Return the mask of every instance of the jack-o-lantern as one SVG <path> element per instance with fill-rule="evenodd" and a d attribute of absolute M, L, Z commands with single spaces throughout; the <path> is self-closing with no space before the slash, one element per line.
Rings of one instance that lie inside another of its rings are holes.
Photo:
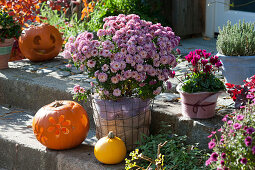
<path fill-rule="evenodd" d="M 38 111 L 34 116 L 32 125 L 34 133 L 37 139 L 40 143 L 44 145 L 48 148 L 57 150 L 68 149 L 75 147 L 81 144 L 87 136 L 89 129 L 89 120 L 86 112 L 84 108 L 79 104 L 73 101 L 63 100 L 61 101 L 56 101 L 44 106 L 40 109 Z"/>
<path fill-rule="evenodd" d="M 24 56 L 30 60 L 33 61 L 44 61 L 52 59 L 58 55 L 62 48 L 62 43 L 63 43 L 61 34 L 60 33 L 54 26 L 47 24 L 41 24 L 43 25 L 35 26 L 31 26 L 29 29 L 25 30 L 24 34 L 21 35 L 19 39 L 19 43 L 20 49 Z"/>

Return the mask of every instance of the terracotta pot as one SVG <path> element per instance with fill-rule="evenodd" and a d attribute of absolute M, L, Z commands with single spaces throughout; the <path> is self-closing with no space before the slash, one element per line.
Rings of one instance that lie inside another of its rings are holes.
<path fill-rule="evenodd" d="M 94 98 L 92 101 L 93 115 L 96 127 L 96 137 L 99 139 L 107 135 L 109 131 L 113 131 L 115 135 L 122 139 L 124 141 L 128 151 L 133 150 L 137 145 L 137 143 L 140 139 L 142 134 L 149 135 L 149 129 L 151 122 L 151 111 L 150 107 L 151 103 L 151 100 L 144 101 L 138 98 L 124 98 L 118 101 L 104 100 Z"/>
<path fill-rule="evenodd" d="M 0 41 L 0 69 L 4 69 L 8 68 L 8 63 L 11 53 L 14 41 L 14 39 L 12 38 L 10 39 L 5 39 L 5 41 L 3 42 Z"/>
<path fill-rule="evenodd" d="M 200 119 L 204 119 L 211 118 L 215 116 L 215 109 L 217 102 L 218 96 L 223 92 L 216 92 L 218 93 L 210 92 L 205 92 L 189 93 L 183 92 L 181 89 L 181 85 L 178 85 L 177 87 L 177 91 L 180 93 L 181 99 L 182 114 L 186 117 Z"/>

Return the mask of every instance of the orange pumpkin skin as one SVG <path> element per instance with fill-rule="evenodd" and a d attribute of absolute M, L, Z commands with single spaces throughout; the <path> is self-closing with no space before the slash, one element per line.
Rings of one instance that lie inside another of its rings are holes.
<path fill-rule="evenodd" d="M 58 150 L 69 149 L 77 146 L 81 144 L 87 136 L 89 129 L 89 120 L 86 112 L 84 108 L 79 104 L 73 101 L 63 100 L 61 101 L 56 101 L 44 106 L 38 110 L 33 119 L 32 127 L 35 135 L 38 141 L 42 144 L 48 148 Z"/>
<path fill-rule="evenodd" d="M 19 46 L 22 53 L 25 57 L 32 61 L 44 61 L 52 59 L 58 55 L 62 48 L 62 43 L 63 43 L 61 34 L 60 33 L 54 26 L 47 24 L 41 24 L 43 25 L 36 26 L 32 26 L 28 29 L 24 31 L 26 32 L 20 36 L 19 39 Z"/>

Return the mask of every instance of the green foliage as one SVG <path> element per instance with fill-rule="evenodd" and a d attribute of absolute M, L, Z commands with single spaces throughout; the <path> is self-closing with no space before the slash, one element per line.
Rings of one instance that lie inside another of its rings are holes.
<path fill-rule="evenodd" d="M 166 141 L 168 142 L 160 149 L 161 156 L 163 156 L 164 154 L 162 165 L 163 163 L 163 168 L 168 169 L 178 170 L 183 169 L 190 169 L 188 170 L 197 169 L 204 169 L 204 157 L 202 151 L 197 149 L 195 146 L 191 145 L 185 145 L 186 137 L 184 136 L 180 136 L 174 135 L 168 132 L 169 133 L 163 133 L 153 136 L 154 135 L 148 136 L 144 136 L 141 142 L 139 143 L 141 144 L 138 148 L 142 153 L 142 155 L 144 155 L 149 158 L 153 160 L 157 160 L 158 144 L 163 143 Z M 149 166 L 150 162 L 142 160 L 134 159 L 134 157 L 130 160 L 126 159 L 126 168 L 130 168 L 134 167 L 134 163 L 144 168 L 146 168 Z M 153 169 L 157 168 L 155 164 L 150 166 Z M 136 152 L 135 150 L 133 154 Z M 132 157 L 132 153 L 131 151 L 131 155 Z"/>
<path fill-rule="evenodd" d="M 2 41 L 6 40 L 4 39 L 17 38 L 17 40 L 20 35 L 22 30 L 21 29 L 21 25 L 13 19 L 13 17 L 8 14 L 8 11 L 1 9 L 0 10 L 0 41 L 4 42 Z"/>
<path fill-rule="evenodd" d="M 216 76 L 212 74 L 208 74 L 201 72 L 199 73 L 193 73 L 186 75 L 188 76 L 184 82 L 182 88 L 183 91 L 188 93 L 205 92 L 217 92 L 223 90 L 225 90 L 225 86 L 223 82 L 219 80 Z"/>
<path fill-rule="evenodd" d="M 40 16 L 46 19 L 42 19 L 43 22 L 54 26 L 59 29 L 59 30 L 63 35 L 65 42 L 63 43 L 67 42 L 67 39 L 71 36 L 76 36 L 80 33 L 85 31 L 86 29 L 86 22 L 78 19 L 77 14 L 72 15 L 71 18 L 67 18 L 63 12 L 63 11 L 52 10 L 49 6 L 44 3 L 41 7 L 40 12 L 41 10 Z"/>
<path fill-rule="evenodd" d="M 90 17 L 91 17 L 89 22 L 87 23 L 88 29 L 89 31 L 93 31 L 95 32 L 102 28 L 104 23 L 103 18 L 110 16 L 116 16 L 120 14 L 135 14 L 139 15 L 142 19 L 153 22 L 154 23 L 159 22 L 163 25 L 165 25 L 166 21 L 159 13 L 161 5 L 160 1 L 157 1 L 153 0 L 153 6 L 154 8 L 156 3 L 156 8 L 152 10 L 152 5 L 149 0 L 100 0 L 96 5 L 93 13 L 91 13 Z"/>
<path fill-rule="evenodd" d="M 224 55 L 231 56 L 250 56 L 255 55 L 255 36 L 254 23 L 247 23 L 239 21 L 239 24 L 237 24 L 231 25 L 231 21 L 228 21 L 226 26 L 223 26 L 222 31 L 219 27 L 219 34 L 217 40 L 217 48 L 218 52 Z"/>

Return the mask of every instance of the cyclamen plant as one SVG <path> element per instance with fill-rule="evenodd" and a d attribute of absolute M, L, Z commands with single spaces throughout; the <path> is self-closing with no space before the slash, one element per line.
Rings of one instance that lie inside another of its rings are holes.
<path fill-rule="evenodd" d="M 217 139 L 216 131 L 212 132 L 213 133 L 207 137 L 212 139 L 208 144 L 209 149 L 213 149 L 213 153 L 209 156 L 211 157 L 205 162 L 206 166 L 210 166 L 218 170 L 239 169 L 247 170 L 250 169 L 254 169 L 255 165 L 255 123 L 254 121 L 255 117 L 254 106 L 250 107 L 247 107 L 238 113 L 233 113 L 225 116 L 222 120 L 224 123 L 223 127 L 218 130 L 221 134 L 220 140 Z"/>
<path fill-rule="evenodd" d="M 244 81 L 244 85 L 237 85 L 229 83 L 226 83 L 227 89 L 228 87 L 228 92 L 232 98 L 235 103 L 235 108 L 239 108 L 246 105 L 248 103 L 255 102 L 255 98 L 254 94 L 255 90 L 255 75 L 253 75 L 253 76 Z"/>
<path fill-rule="evenodd" d="M 121 15 L 104 18 L 104 24 L 103 29 L 98 30 L 97 35 L 100 40 L 93 40 L 93 34 L 88 32 L 84 32 L 77 36 L 77 38 L 71 37 L 65 46 L 64 57 L 70 59 L 74 62 L 74 64 L 82 70 L 86 71 L 91 78 L 95 77 L 97 82 L 95 86 L 97 91 L 102 99 L 110 99 L 115 100 L 121 97 L 131 97 L 135 96 L 144 99 L 152 98 L 159 94 L 163 91 L 163 83 L 169 79 L 174 77 L 175 72 L 171 69 L 177 65 L 176 59 L 173 50 L 178 44 L 180 40 L 180 37 L 176 36 L 170 27 L 164 27 L 159 24 L 154 24 L 140 19 L 138 15 L 133 14 L 127 15 L 119 14 Z M 87 92 L 81 92 L 76 89 L 76 96 L 79 98 L 88 94 Z"/>
<path fill-rule="evenodd" d="M 211 53 L 207 53 L 206 50 L 196 49 L 195 51 L 191 51 L 185 58 L 192 66 L 190 69 L 191 73 L 187 74 L 186 75 L 182 86 L 182 90 L 189 93 L 202 92 L 208 91 L 209 92 L 216 92 L 221 90 L 225 90 L 225 88 L 224 83 L 219 80 L 214 74 L 222 65 L 221 61 L 219 60 L 218 56 L 212 55 Z"/>

